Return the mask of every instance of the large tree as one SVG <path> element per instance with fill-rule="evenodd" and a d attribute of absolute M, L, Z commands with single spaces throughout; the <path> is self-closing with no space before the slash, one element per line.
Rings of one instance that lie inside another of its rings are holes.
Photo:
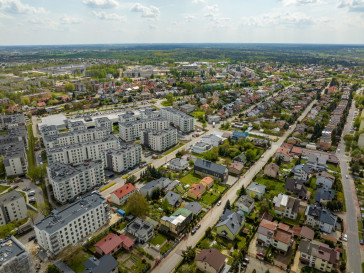
<path fill-rule="evenodd" d="M 138 217 L 148 215 L 149 205 L 145 197 L 139 193 L 134 193 L 129 199 L 127 202 L 126 207 L 127 212 L 131 213 L 132 215 Z"/>

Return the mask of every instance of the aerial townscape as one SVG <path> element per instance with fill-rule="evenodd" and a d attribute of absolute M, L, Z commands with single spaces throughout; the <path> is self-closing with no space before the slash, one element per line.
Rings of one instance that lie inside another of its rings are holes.
<path fill-rule="evenodd" d="M 0 0 L 0 33 L 5 40 L 0 43 L 0 273 L 198 273 L 284 273 L 364 273 L 364 46 L 359 44 L 297 44 L 291 41 L 280 44 L 246 44 L 196 43 L 137 43 L 101 44 L 103 33 L 94 32 L 101 37 L 96 44 L 47 45 L 48 40 L 37 40 L 42 29 L 33 30 L 30 26 L 28 40 L 16 40 L 3 28 L 2 21 L 38 13 L 41 19 L 49 13 L 19 0 Z M 99 20 L 121 24 L 127 19 L 111 11 L 124 10 L 122 0 L 82 0 L 83 5 Z M 159 24 L 160 8 L 137 3 L 127 10 L 141 15 L 148 22 Z M 224 26 L 232 23 L 230 18 L 222 18 L 217 4 L 203 7 L 210 19 Z M 53 34 L 62 24 L 76 26 L 69 30 L 71 36 L 83 22 L 67 16 L 60 19 L 60 25 L 47 20 Z M 364 10 L 364 4 L 360 1 L 341 1 L 339 8 Z M 282 5 L 290 9 L 291 5 L 319 5 L 320 1 L 282 1 Z M 191 5 L 206 5 L 214 1 L 192 0 Z M 297 23 L 286 12 L 282 19 L 291 24 Z M 257 32 L 265 19 L 256 17 Z M 148 30 L 143 30 L 145 42 L 150 42 Z M 119 36 L 130 32 L 115 29 Z M 186 19 L 192 22 L 198 19 L 192 15 Z M 324 23 L 313 21 L 308 25 Z"/>

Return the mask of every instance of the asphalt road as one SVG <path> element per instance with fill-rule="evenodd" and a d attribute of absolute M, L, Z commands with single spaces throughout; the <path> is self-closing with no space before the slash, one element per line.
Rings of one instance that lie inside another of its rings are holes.
<path fill-rule="evenodd" d="M 361 272 L 361 259 L 359 241 L 357 221 L 358 220 L 358 216 L 357 212 L 358 204 L 354 181 L 349 172 L 349 167 L 350 157 L 345 155 L 345 142 L 343 136 L 350 134 L 350 130 L 353 123 L 353 117 L 355 109 L 355 104 L 354 99 L 348 115 L 347 122 L 344 127 L 342 135 L 342 140 L 339 146 L 340 152 L 337 153 L 339 158 L 341 171 L 343 188 L 345 197 L 346 207 L 346 232 L 348 237 L 347 248 L 347 261 L 349 272 Z M 348 179 L 345 177 L 348 176 Z"/>
<path fill-rule="evenodd" d="M 295 128 L 297 123 L 295 123 L 277 142 L 273 142 L 271 148 L 267 149 L 261 158 L 246 172 L 244 176 L 239 179 L 228 191 L 221 199 L 221 205 L 213 207 L 200 222 L 201 226 L 194 235 L 188 234 L 186 238 L 178 244 L 165 259 L 163 259 L 159 265 L 154 268 L 152 272 L 164 273 L 168 273 L 173 271 L 182 259 L 181 253 L 189 246 L 195 246 L 199 240 L 203 237 L 207 228 L 214 226 L 223 212 L 225 204 L 229 199 L 232 204 L 237 198 L 236 192 L 243 186 L 247 187 L 254 177 L 264 166 L 269 158 L 273 156 L 278 148 L 281 146 L 288 136 L 292 133 Z M 314 100 L 305 110 L 298 119 L 299 122 L 304 118 L 311 109 L 316 100 Z"/>

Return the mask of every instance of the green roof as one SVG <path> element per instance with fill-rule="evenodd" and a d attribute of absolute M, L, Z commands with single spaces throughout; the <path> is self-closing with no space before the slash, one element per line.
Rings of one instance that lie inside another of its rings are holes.
<path fill-rule="evenodd" d="M 189 210 L 184 208 L 180 208 L 176 210 L 171 216 L 177 216 L 182 215 L 186 217 L 187 217 L 191 214 L 193 213 Z"/>

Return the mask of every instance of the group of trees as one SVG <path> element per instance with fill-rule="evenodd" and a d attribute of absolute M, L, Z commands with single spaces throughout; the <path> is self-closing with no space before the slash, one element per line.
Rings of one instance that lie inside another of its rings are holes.
<path fill-rule="evenodd" d="M 140 175 L 140 179 L 144 181 L 150 181 L 154 179 L 158 179 L 162 177 L 162 174 L 160 170 L 155 168 L 156 167 L 152 166 L 149 165 Z"/>

